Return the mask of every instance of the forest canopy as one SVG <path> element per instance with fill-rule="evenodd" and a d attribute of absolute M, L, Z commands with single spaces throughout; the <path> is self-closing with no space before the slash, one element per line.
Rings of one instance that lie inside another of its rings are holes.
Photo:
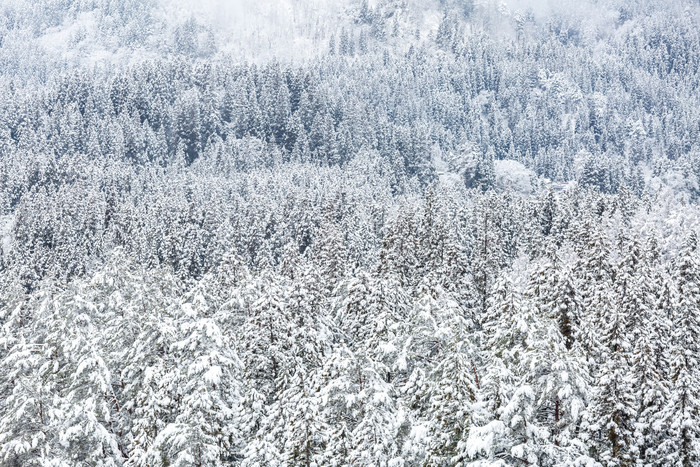
<path fill-rule="evenodd" d="M 0 465 L 84 466 L 565 466 L 698 465 L 700 461 L 700 260 L 697 235 L 700 225 L 700 6 L 689 0 L 547 2 L 472 0 L 281 1 L 235 2 L 168 0 L 11 0 L 0 8 Z"/>

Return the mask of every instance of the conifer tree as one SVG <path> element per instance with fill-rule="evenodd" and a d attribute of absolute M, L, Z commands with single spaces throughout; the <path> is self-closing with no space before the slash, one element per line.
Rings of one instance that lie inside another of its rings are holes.
<path fill-rule="evenodd" d="M 327 440 L 328 427 L 324 425 L 321 413 L 321 401 L 319 391 L 319 386 L 314 373 L 309 374 L 304 368 L 304 364 L 300 364 L 287 386 L 280 396 L 279 402 L 286 429 L 284 430 L 283 455 L 287 465 L 296 465 L 308 467 L 319 464 L 322 454 L 322 449 Z"/>
<path fill-rule="evenodd" d="M 179 465 L 224 465 L 233 457 L 240 435 L 232 422 L 235 418 L 239 395 L 238 370 L 237 358 L 224 343 L 224 338 L 217 324 L 209 315 L 208 306 L 200 290 L 195 289 L 181 305 L 178 317 L 176 340 L 172 344 L 173 357 L 180 363 L 180 369 L 171 369 L 177 404 L 173 421 L 167 424 L 155 439 L 149 459 L 152 464 Z"/>
<path fill-rule="evenodd" d="M 635 395 L 639 409 L 636 421 L 634 455 L 645 465 L 657 465 L 663 462 L 664 454 L 663 450 L 669 447 L 665 443 L 671 421 L 667 418 L 670 414 L 665 409 L 670 396 L 668 348 L 670 344 L 671 332 L 671 323 L 668 318 L 672 312 L 672 305 L 677 299 L 673 284 L 666 274 L 654 270 L 650 275 L 650 290 L 654 295 L 654 302 L 643 313 L 640 321 L 639 336 L 635 344 L 633 354 L 633 368 Z"/>
<path fill-rule="evenodd" d="M 697 440 L 700 436 L 697 421 L 700 416 L 700 409 L 698 356 L 700 333 L 700 277 L 697 256 L 697 236 L 693 231 L 685 242 L 674 267 L 674 275 L 678 290 L 677 301 L 672 308 L 673 332 L 670 368 L 671 392 L 664 411 L 664 418 L 670 422 L 667 439 L 659 450 L 667 454 L 664 462 L 674 465 L 689 466 L 696 464 L 700 458 L 700 453 Z"/>
<path fill-rule="evenodd" d="M 630 465 L 634 462 L 633 447 L 634 424 L 637 403 L 634 392 L 630 363 L 631 345 L 628 334 L 626 316 L 618 307 L 614 306 L 603 315 L 602 342 L 606 356 L 598 368 L 593 385 L 591 400 L 586 415 L 587 429 L 590 434 L 590 445 L 593 457 L 603 463 L 622 466 Z"/>
<path fill-rule="evenodd" d="M 531 308 L 521 303 L 520 296 L 509 279 L 504 276 L 498 279 L 493 299 L 490 303 L 487 325 L 487 348 L 492 349 L 486 362 L 487 368 L 483 379 L 482 410 L 475 416 L 479 422 L 471 431 L 466 441 L 462 443 L 462 449 L 471 459 L 480 461 L 529 464 L 537 462 L 543 455 L 542 449 L 548 432 L 537 422 L 536 406 L 537 400 L 532 381 L 528 376 L 528 368 L 522 364 L 528 360 L 531 337 L 535 325 Z"/>
<path fill-rule="evenodd" d="M 560 282 L 561 275 L 557 268 L 558 260 L 555 255 L 550 255 L 532 273 L 524 298 L 528 306 L 532 307 L 533 321 L 529 345 L 530 349 L 525 358 L 524 364 L 528 371 L 528 378 L 532 383 L 537 399 L 537 415 L 539 423 L 548 428 L 551 437 L 544 449 L 545 456 L 557 462 L 572 462 L 572 446 L 575 442 L 575 436 L 587 401 L 588 387 L 587 370 L 581 347 L 576 344 L 567 346 L 567 340 L 562 330 L 570 329 L 569 316 L 565 313 L 570 313 L 571 297 L 561 293 Z"/>

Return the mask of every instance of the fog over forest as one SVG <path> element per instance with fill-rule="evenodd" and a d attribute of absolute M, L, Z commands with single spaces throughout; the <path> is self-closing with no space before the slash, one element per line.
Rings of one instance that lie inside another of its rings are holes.
<path fill-rule="evenodd" d="M 700 466 L 700 4 L 690 0 L 0 0 L 0 466 L 218 466 L 273 467 Z"/>

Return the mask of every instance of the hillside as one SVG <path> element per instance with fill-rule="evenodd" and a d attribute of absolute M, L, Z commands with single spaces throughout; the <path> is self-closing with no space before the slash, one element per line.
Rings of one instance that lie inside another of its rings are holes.
<path fill-rule="evenodd" d="M 689 0 L 366 0 L 331 1 L 311 0 L 8 0 L 0 3 L 0 466 L 473 466 L 691 466 L 700 464 L 700 33 L 700 5 Z"/>

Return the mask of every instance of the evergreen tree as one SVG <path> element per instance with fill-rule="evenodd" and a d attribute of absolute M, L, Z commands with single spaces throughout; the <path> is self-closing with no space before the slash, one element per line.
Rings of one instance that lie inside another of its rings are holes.
<path fill-rule="evenodd" d="M 224 344 L 224 338 L 216 322 L 209 315 L 208 306 L 200 290 L 195 289 L 181 306 L 176 340 L 172 345 L 173 356 L 181 365 L 181 369 L 171 369 L 176 373 L 168 377 L 173 379 L 177 404 L 174 420 L 166 425 L 156 438 L 148 462 L 157 465 L 225 465 L 233 456 L 240 436 L 232 422 L 235 418 L 239 393 L 237 377 L 237 359 Z"/>
<path fill-rule="evenodd" d="M 630 465 L 634 462 L 633 447 L 634 424 L 637 403 L 633 388 L 632 374 L 629 362 L 632 348 L 627 331 L 626 315 L 618 307 L 612 306 L 603 317 L 602 341 L 607 357 L 600 365 L 594 380 L 591 401 L 586 414 L 587 429 L 590 434 L 590 446 L 593 457 L 608 465 Z"/>
<path fill-rule="evenodd" d="M 678 289 L 678 301 L 674 304 L 671 313 L 673 332 L 670 367 L 671 393 L 664 411 L 664 418 L 670 421 L 668 438 L 659 450 L 667 454 L 664 462 L 674 465 L 690 466 L 696 464 L 700 456 L 698 448 L 698 424 L 700 401 L 698 394 L 698 344 L 700 337 L 700 294 L 700 280 L 697 256 L 697 236 L 693 232 L 686 241 L 677 259 L 674 270 L 675 279 Z"/>
<path fill-rule="evenodd" d="M 528 306 L 533 307 L 533 322 L 528 351 L 524 363 L 537 398 L 537 416 L 539 423 L 548 428 L 551 437 L 543 450 L 545 459 L 542 463 L 563 462 L 572 462 L 576 456 L 575 437 L 587 399 L 589 389 L 586 365 L 580 345 L 567 346 L 567 339 L 562 331 L 567 329 L 568 316 L 562 314 L 568 312 L 570 296 L 557 294 L 562 291 L 558 286 L 560 275 L 556 269 L 556 257 L 550 257 L 534 271 L 530 278 L 525 297 Z"/>
<path fill-rule="evenodd" d="M 524 464 L 535 463 L 543 456 L 542 448 L 547 436 L 546 430 L 536 421 L 536 396 L 527 367 L 523 365 L 529 358 L 529 346 L 534 328 L 532 309 L 521 304 L 520 295 L 507 277 L 500 277 L 496 287 L 493 299 L 490 304 L 487 325 L 487 348 L 492 349 L 486 362 L 487 366 L 483 381 L 482 408 L 477 417 L 480 423 L 472 429 L 467 440 L 461 446 L 471 459 L 483 459 L 489 462 L 520 463 Z"/>
<path fill-rule="evenodd" d="M 650 276 L 655 301 L 642 313 L 638 339 L 634 345 L 633 375 L 638 411 L 635 434 L 635 446 L 634 455 L 645 465 L 657 465 L 664 462 L 664 450 L 669 447 L 666 441 L 671 420 L 667 418 L 670 414 L 664 410 L 670 397 L 669 364 L 668 346 L 670 345 L 671 325 L 669 318 L 673 312 L 672 305 L 677 299 L 671 279 L 665 274 L 654 271 Z"/>

